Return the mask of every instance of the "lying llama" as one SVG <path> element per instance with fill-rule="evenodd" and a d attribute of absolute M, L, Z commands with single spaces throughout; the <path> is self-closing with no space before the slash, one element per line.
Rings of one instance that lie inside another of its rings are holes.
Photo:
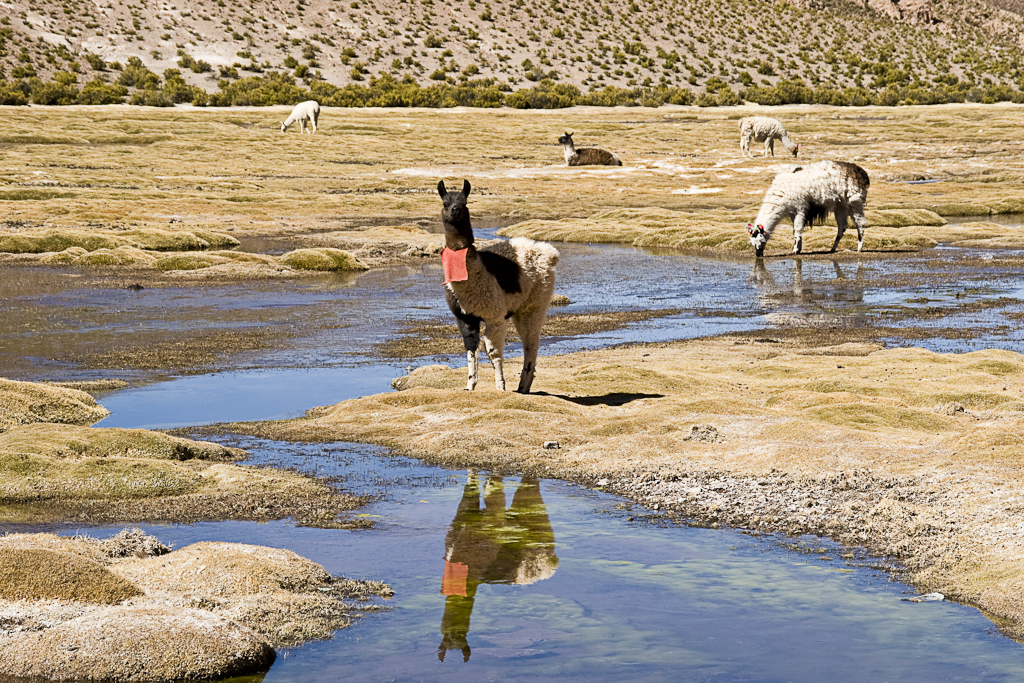
<path fill-rule="evenodd" d="M 751 140 L 765 143 L 765 151 L 764 156 L 768 156 L 769 152 L 774 156 L 774 142 L 777 138 L 795 158 L 801 147 L 791 139 L 781 122 L 773 118 L 761 116 L 747 117 L 740 120 L 740 139 L 741 153 L 746 156 L 753 156 L 749 149 Z"/>
<path fill-rule="evenodd" d="M 300 132 L 306 132 L 306 124 L 309 123 L 312 129 L 309 134 L 315 133 L 317 129 L 317 124 L 320 112 L 320 105 L 315 101 L 311 100 L 297 104 L 293 109 L 289 116 L 281 125 L 281 132 L 285 132 L 293 123 L 298 122 L 300 125 Z"/>
<path fill-rule="evenodd" d="M 786 217 L 793 221 L 794 246 L 793 253 L 801 253 L 803 227 L 817 222 L 821 224 L 830 213 L 834 213 L 838 229 L 836 239 L 830 251 L 835 251 L 846 229 L 848 217 L 852 217 L 858 233 L 858 253 L 862 250 L 866 220 L 864 211 L 870 179 L 864 169 L 852 163 L 831 161 L 820 161 L 792 171 L 778 174 L 767 191 L 755 222 L 746 226 L 757 257 L 763 256 L 765 245 L 776 227 Z"/>
<path fill-rule="evenodd" d="M 567 132 L 557 140 L 563 146 L 564 154 L 567 166 L 599 165 L 622 166 L 622 162 L 614 153 L 598 148 L 586 148 L 576 149 L 573 142 L 571 133 Z"/>
<path fill-rule="evenodd" d="M 508 318 L 512 319 L 523 345 L 524 358 L 518 393 L 528 393 L 534 378 L 540 335 L 554 288 L 558 251 L 549 244 L 522 237 L 476 249 L 467 204 L 471 184 L 465 181 L 461 192 L 448 192 L 442 180 L 437 187 L 443 202 L 442 216 L 446 246 L 442 253 L 446 300 L 457 321 L 467 355 L 468 367 L 468 390 L 474 390 L 478 377 L 478 349 L 481 336 L 494 370 L 496 390 L 504 391 L 503 354 Z M 485 333 L 481 335 L 480 322 L 485 323 Z"/>

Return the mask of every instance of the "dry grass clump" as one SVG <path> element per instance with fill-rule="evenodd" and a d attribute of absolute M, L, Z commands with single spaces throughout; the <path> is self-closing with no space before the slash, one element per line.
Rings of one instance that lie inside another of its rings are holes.
<path fill-rule="evenodd" d="M 386 584 L 331 576 L 323 567 L 286 550 L 232 543 L 200 543 L 172 552 L 157 539 L 136 529 L 126 529 L 109 539 L 99 540 L 83 536 L 61 537 L 51 534 L 14 534 L 0 537 L 0 621 L 18 627 L 0 636 L 0 676 L 18 676 L 159 681 L 221 677 L 264 669 L 274 658 L 273 647 L 326 638 L 366 610 L 379 609 L 370 599 L 394 594 Z"/>
<path fill-rule="evenodd" d="M 1003 589 L 1024 577 L 993 579 L 980 590 L 968 589 L 966 576 L 981 564 L 992 578 L 1016 571 L 1024 544 L 1024 509 L 1012 502 L 1024 495 L 1024 474 L 1020 469 L 1019 433 L 1024 427 L 1024 356 L 995 350 L 943 355 L 919 349 L 882 349 L 865 343 L 808 349 L 791 342 L 761 343 L 742 338 L 724 338 L 557 356 L 545 360 L 535 394 L 524 396 L 489 391 L 484 377 L 477 392 L 464 392 L 464 370 L 429 365 L 395 382 L 400 393 L 370 396 L 312 410 L 303 419 L 235 427 L 273 438 L 376 443 L 445 464 L 539 473 L 589 482 L 602 478 L 625 481 L 649 472 L 757 478 L 784 473 L 798 489 L 802 481 L 827 481 L 836 473 L 865 470 L 878 480 L 928 478 L 910 514 L 907 501 L 881 485 L 872 491 L 870 504 L 849 510 L 850 524 L 821 521 L 824 532 L 900 555 L 916 581 L 953 596 L 964 596 L 994 613 L 1016 619 L 1024 617 L 1022 593 L 1008 594 Z M 735 513 L 708 505 L 699 514 L 737 524 L 757 523 L 808 530 L 808 518 L 799 511 L 765 519 L 755 505 Z M 691 438 L 694 426 L 717 431 L 713 443 Z M 964 409 L 947 414 L 934 409 L 952 402 Z M 544 441 L 559 441 L 560 450 L 543 449 Z M 936 527 L 921 522 L 932 517 L 946 520 Z"/>
<path fill-rule="evenodd" d="M 112 607 L 91 612 L 43 631 L 0 640 L 0 671 L 9 676 L 64 680 L 73 679 L 137 681 L 161 681 L 209 679 L 252 673 L 268 668 L 275 658 L 274 649 L 259 636 L 238 623 L 204 610 L 154 605 Z"/>
<path fill-rule="evenodd" d="M 95 457 L 99 458 L 118 457 L 141 457 L 182 461 L 194 459 L 215 461 L 240 460 L 245 457 L 245 451 L 208 442 L 201 442 L 141 429 L 107 428 L 95 428 L 48 424 L 34 424 L 14 428 L 0 435 L 0 453 L 12 456 L 43 456 L 53 458 Z"/>
<path fill-rule="evenodd" d="M 109 569 L 94 561 L 78 555 L 43 549 L 12 549 L 0 547 L 0 600 L 61 600 L 115 605 L 135 596 L 142 595 L 142 591 L 128 581 L 111 573 Z"/>
<path fill-rule="evenodd" d="M 153 228 L 147 228 L 119 231 L 60 228 L 58 229 L 30 230 L 17 233 L 0 235 L 0 252 L 11 253 L 66 253 L 65 259 L 81 250 L 92 252 L 100 250 L 114 251 L 122 247 L 131 247 L 136 250 L 159 251 L 195 251 L 213 248 L 225 248 L 237 246 L 239 242 L 231 236 L 206 230 L 190 231 L 171 231 Z M 58 263 L 53 257 L 47 262 Z"/>
<path fill-rule="evenodd" d="M 34 383 L 14 381 L 0 378 L 0 433 L 18 425 L 42 422 L 81 425 L 89 425 L 109 415 L 109 411 L 98 405 L 92 396 L 79 390 Z"/>
<path fill-rule="evenodd" d="M 360 261 L 350 253 L 336 248 L 313 248 L 294 250 L 283 255 L 280 260 L 284 265 L 299 270 L 328 271 L 356 271 L 369 270 L 368 266 Z"/>
<path fill-rule="evenodd" d="M 335 579 L 319 565 L 286 550 L 231 543 L 197 543 L 167 555 L 157 564 L 144 560 L 130 560 L 117 566 L 115 572 L 144 589 L 147 595 L 176 604 L 209 604 L 213 610 L 249 627 L 275 645 L 295 644 L 306 640 L 328 638 L 332 632 L 349 624 L 353 614 L 353 608 L 338 599 L 348 597 L 391 596 L 388 586 L 374 582 L 355 582 Z"/>
<path fill-rule="evenodd" d="M 107 231 L 92 231 L 69 229 L 53 229 L 41 231 L 30 231 L 14 234 L 0 234 L 0 252 L 13 253 L 33 253 L 60 252 L 72 247 L 78 247 L 90 251 L 101 249 L 114 249 L 121 246 L 140 246 L 135 241 Z"/>
<path fill-rule="evenodd" d="M 224 256 L 212 254 L 196 253 L 198 254 L 178 254 L 161 258 L 155 261 L 154 266 L 158 269 L 163 271 L 190 270 L 196 270 L 206 268 L 217 265 L 230 264 L 232 260 Z"/>
<path fill-rule="evenodd" d="M 123 246 L 113 250 L 102 249 L 87 253 L 76 259 L 74 265 L 121 266 L 125 265 L 146 266 L 155 263 L 156 257 L 138 248 Z"/>

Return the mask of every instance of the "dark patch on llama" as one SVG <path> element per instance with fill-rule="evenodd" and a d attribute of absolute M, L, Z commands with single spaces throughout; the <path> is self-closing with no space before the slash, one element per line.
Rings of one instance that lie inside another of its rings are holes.
<path fill-rule="evenodd" d="M 456 319 L 459 332 L 463 339 L 465 351 L 474 351 L 479 348 L 482 318 L 468 313 L 464 310 L 453 292 L 445 286 L 446 302 Z"/>
<path fill-rule="evenodd" d="M 805 216 L 805 224 L 809 226 L 814 225 L 823 225 L 828 217 L 830 211 L 820 204 L 810 203 Z"/>
<path fill-rule="evenodd" d="M 485 268 L 497 281 L 504 292 L 511 294 L 520 293 L 522 289 L 520 280 L 521 268 L 516 259 L 516 250 L 509 242 L 505 241 L 489 245 L 478 251 L 478 255 Z"/>
<path fill-rule="evenodd" d="M 870 182 L 867 172 L 862 168 L 854 163 L 837 161 L 836 164 L 841 167 L 846 175 L 852 178 L 857 186 L 861 187 L 865 190 L 869 188 Z"/>

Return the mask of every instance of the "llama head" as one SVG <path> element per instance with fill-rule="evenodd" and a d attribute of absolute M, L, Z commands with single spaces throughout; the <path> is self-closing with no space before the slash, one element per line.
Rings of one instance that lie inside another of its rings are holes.
<path fill-rule="evenodd" d="M 747 229 L 750 241 L 755 250 L 757 257 L 762 257 L 765 246 L 768 240 L 768 235 L 763 225 L 759 224 L 755 226 L 754 224 L 748 222 Z"/>
<path fill-rule="evenodd" d="M 798 144 L 793 147 L 792 151 L 792 155 L 796 158 L 801 148 L 801 144 Z"/>
<path fill-rule="evenodd" d="M 446 243 L 449 248 L 456 249 L 463 249 L 473 244 L 474 240 L 467 203 L 467 199 L 471 189 L 469 181 L 465 180 L 461 191 L 455 192 L 448 192 L 442 179 L 438 184 L 437 188 L 443 204 L 442 209 L 442 219 L 445 229 Z"/>
<path fill-rule="evenodd" d="M 281 125 L 281 132 L 286 132 L 287 128 L 288 127 L 286 122 L 282 122 Z"/>
<path fill-rule="evenodd" d="M 559 144 L 566 145 L 572 145 L 573 143 L 572 137 L 574 133 L 565 132 L 558 140 Z"/>

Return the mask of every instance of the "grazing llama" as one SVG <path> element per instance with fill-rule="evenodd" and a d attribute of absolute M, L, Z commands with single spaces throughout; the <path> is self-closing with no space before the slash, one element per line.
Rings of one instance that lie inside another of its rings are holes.
<path fill-rule="evenodd" d="M 795 158 L 801 147 L 791 139 L 781 122 L 773 118 L 761 116 L 747 117 L 740 120 L 740 139 L 741 153 L 746 156 L 754 157 L 749 148 L 751 140 L 765 143 L 765 151 L 764 156 L 768 156 L 769 152 L 774 156 L 774 142 L 777 138 Z"/>
<path fill-rule="evenodd" d="M 446 300 L 457 321 L 467 355 L 468 369 L 467 390 L 475 389 L 478 377 L 478 349 L 481 336 L 493 366 L 497 391 L 504 391 L 503 354 L 508 318 L 512 320 L 523 344 L 524 359 L 518 392 L 528 393 L 533 382 L 540 335 L 553 292 L 559 252 L 549 244 L 522 237 L 476 249 L 467 204 L 471 184 L 465 181 L 461 192 L 448 192 L 442 180 L 437 185 L 443 204 L 442 214 L 446 246 L 442 253 Z M 481 335 L 480 323 L 485 323 L 485 332 Z"/>
<path fill-rule="evenodd" d="M 281 132 L 285 132 L 293 123 L 298 122 L 300 125 L 300 132 L 306 132 L 307 121 L 311 127 L 310 135 L 317 131 L 317 124 L 320 112 L 320 105 L 315 101 L 311 100 L 297 104 L 293 109 L 289 116 L 281 125 Z"/>
<path fill-rule="evenodd" d="M 766 193 L 755 222 L 746 226 L 757 257 L 763 256 L 765 245 L 776 227 L 785 217 L 793 221 L 794 244 L 793 253 L 800 254 L 802 247 L 802 232 L 805 225 L 824 222 L 829 213 L 834 213 L 838 229 L 836 239 L 830 251 L 835 251 L 847 227 L 847 219 L 852 217 L 858 233 L 858 253 L 862 250 L 866 220 L 864 211 L 869 185 L 869 175 L 860 167 L 851 162 L 821 161 L 777 175 Z"/>
<path fill-rule="evenodd" d="M 573 142 L 571 133 L 566 132 L 557 141 L 563 145 L 564 154 L 567 166 L 599 165 L 616 166 L 622 166 L 622 162 L 614 153 L 598 148 L 586 148 L 576 149 Z"/>

